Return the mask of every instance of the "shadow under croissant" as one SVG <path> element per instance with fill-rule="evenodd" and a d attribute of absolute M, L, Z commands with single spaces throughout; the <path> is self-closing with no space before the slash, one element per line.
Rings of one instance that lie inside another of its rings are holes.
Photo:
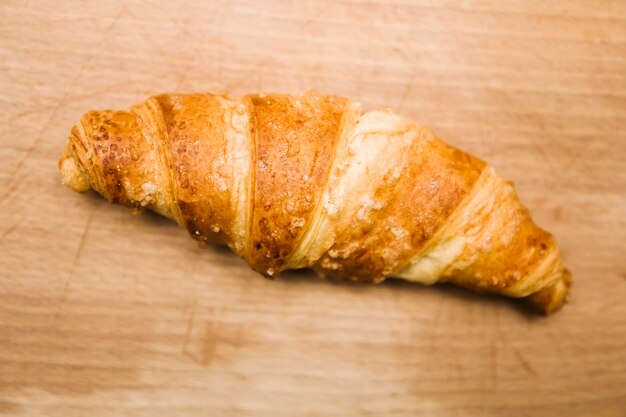
<path fill-rule="evenodd" d="M 411 282 L 398 278 L 388 278 L 380 284 L 361 283 L 329 278 L 320 279 L 312 270 L 306 269 L 300 270 L 291 270 L 282 274 L 280 278 L 291 281 L 303 281 L 316 280 L 329 285 L 333 285 L 353 287 L 387 287 L 405 293 L 412 292 L 431 291 L 449 299 L 461 300 L 462 302 L 469 303 L 479 302 L 480 304 L 489 303 L 495 306 L 498 305 L 505 306 L 513 309 L 530 320 L 541 319 L 545 317 L 543 314 L 537 314 L 537 310 L 524 298 L 511 298 L 499 296 L 494 294 L 480 293 L 463 288 L 450 283 L 439 283 L 429 286 Z"/>
<path fill-rule="evenodd" d="M 405 294 L 411 292 L 415 293 L 425 291 L 431 291 L 449 299 L 459 300 L 466 303 L 488 303 L 494 306 L 499 305 L 511 308 L 529 320 L 542 319 L 546 316 L 539 313 L 526 298 L 510 298 L 488 293 L 479 293 L 448 283 L 439 283 L 429 286 L 411 282 L 398 278 L 388 278 L 380 284 L 362 283 L 336 279 L 331 277 L 323 278 L 310 269 L 300 269 L 298 270 L 289 270 L 282 273 L 277 277 L 269 280 L 280 280 L 295 284 L 306 282 L 309 286 L 313 283 L 343 287 L 369 289 L 374 288 L 391 288 Z M 205 249 L 219 252 L 221 256 L 237 257 L 230 249 L 224 246 L 207 246 Z M 261 275 L 252 272 L 260 278 L 265 278 Z"/>
<path fill-rule="evenodd" d="M 506 305 L 529 319 L 543 318 L 526 298 L 508 298 L 486 293 L 479 293 L 448 283 L 438 283 L 431 286 L 427 286 L 395 278 L 389 278 L 380 284 L 361 283 L 329 278 L 321 278 L 313 271 L 309 269 L 301 269 L 299 270 L 289 270 L 282 273 L 277 279 L 292 282 L 306 281 L 310 284 L 316 281 L 323 285 L 344 286 L 354 288 L 380 287 L 395 288 L 403 293 L 425 291 L 431 291 L 440 293 L 442 297 L 459 300 L 469 303 L 477 301 L 490 303 L 494 305 Z M 170 220 L 149 210 L 135 210 L 131 209 L 130 213 L 136 216 L 138 221 L 147 223 L 151 227 L 158 227 L 175 229 L 177 233 L 187 233 Z M 217 252 L 222 257 L 229 257 L 231 261 L 240 262 L 242 267 L 248 267 L 227 246 L 220 246 L 206 245 L 195 241 L 202 249 Z M 86 193 L 93 204 L 109 205 L 96 192 L 90 191 Z M 121 210 L 128 211 L 128 208 L 116 207 Z M 193 245 L 193 240 L 188 240 Z M 258 279 L 263 278 L 259 274 Z"/>

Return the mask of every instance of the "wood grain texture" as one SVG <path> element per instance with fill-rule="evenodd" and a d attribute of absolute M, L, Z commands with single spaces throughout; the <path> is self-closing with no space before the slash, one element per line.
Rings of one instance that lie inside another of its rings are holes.
<path fill-rule="evenodd" d="M 522 1 L 304 1 L 162 2 L 21 2 L 10 0 L 0 4 L 0 414 L 20 416 L 294 416 L 376 415 L 395 416 L 625 416 L 626 410 L 626 140 L 626 3 L 620 0 Z M 554 232 L 576 281 L 570 303 L 552 318 L 540 318 L 504 300 L 483 297 L 449 287 L 428 288 L 394 281 L 378 286 L 354 286 L 317 281 L 311 273 L 289 274 L 279 281 L 264 281 L 228 251 L 200 247 L 180 228 L 154 215 L 131 216 L 94 195 L 76 195 L 60 185 L 56 164 L 71 125 L 91 108 L 125 108 L 151 95 L 168 91 L 205 91 L 233 93 L 303 91 L 310 88 L 351 97 L 370 109 L 387 106 L 432 128 L 438 136 L 493 163 L 502 175 L 514 179 L 521 197 L 541 225 Z"/>

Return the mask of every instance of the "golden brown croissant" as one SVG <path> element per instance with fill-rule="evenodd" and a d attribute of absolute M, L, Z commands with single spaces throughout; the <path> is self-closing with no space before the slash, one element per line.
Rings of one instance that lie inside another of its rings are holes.
<path fill-rule="evenodd" d="M 215 94 L 166 94 L 150 98 L 126 111 L 90 111 L 73 127 L 59 165 L 63 183 L 77 192 L 93 189 L 113 203 L 153 210 L 183 225 L 196 240 L 227 245 L 254 269 L 270 278 L 289 268 L 313 268 L 322 275 L 363 282 L 379 282 L 390 276 L 427 284 L 447 281 L 482 292 L 525 298 L 546 314 L 560 308 L 568 294 L 571 278 L 563 263 L 553 236 L 536 226 L 516 196 L 512 184 L 499 178 L 491 167 L 475 157 L 445 144 L 425 129 L 385 109 L 362 114 L 359 105 L 345 98 L 309 92 L 303 95 L 249 95 L 239 99 Z"/>

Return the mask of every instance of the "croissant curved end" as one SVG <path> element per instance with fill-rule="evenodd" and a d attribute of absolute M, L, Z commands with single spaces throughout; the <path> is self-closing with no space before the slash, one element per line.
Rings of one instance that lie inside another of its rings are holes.
<path fill-rule="evenodd" d="M 525 299 L 529 304 L 544 314 L 549 315 L 561 308 L 563 304 L 567 301 L 572 283 L 571 273 L 566 269 L 564 269 L 559 279 L 554 284 L 527 297 Z"/>
<path fill-rule="evenodd" d="M 91 187 L 88 176 L 81 170 L 77 161 L 76 161 L 74 152 L 72 150 L 71 145 L 69 141 L 64 152 L 58 163 L 62 184 L 77 192 L 85 192 L 91 189 Z"/>

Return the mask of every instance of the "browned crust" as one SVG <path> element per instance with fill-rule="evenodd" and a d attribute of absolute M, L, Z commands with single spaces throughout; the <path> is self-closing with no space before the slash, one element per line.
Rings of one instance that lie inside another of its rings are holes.
<path fill-rule="evenodd" d="M 337 234 L 335 243 L 320 259 L 315 268 L 327 275 L 353 281 L 380 281 L 406 264 L 447 220 L 450 215 L 469 192 L 485 166 L 483 161 L 449 146 L 433 137 L 427 130 L 411 125 L 409 134 L 414 134 L 415 138 L 398 158 L 400 174 L 397 180 L 392 179 L 392 169 L 387 173 L 372 197 L 381 208 L 363 216 L 358 214 L 351 216 L 351 227 Z M 397 230 L 406 231 L 406 234 L 399 234 Z"/>
<path fill-rule="evenodd" d="M 252 135 L 255 148 L 251 171 L 255 172 L 252 201 L 252 207 L 246 260 L 252 268 L 268 276 L 272 276 L 284 268 L 310 221 L 311 216 L 325 186 L 339 136 L 342 118 L 349 102 L 343 98 L 310 93 L 300 96 L 273 94 L 263 96 L 249 95 L 245 99 L 250 110 Z"/>
<path fill-rule="evenodd" d="M 81 121 L 81 126 L 85 131 L 84 137 L 89 143 L 85 144 L 96 154 L 87 160 L 83 158 L 82 164 L 87 170 L 91 170 L 92 186 L 110 202 L 135 207 L 139 207 L 141 203 L 128 196 L 141 193 L 141 185 L 151 178 L 154 168 L 151 163 L 150 157 L 152 150 L 141 133 L 140 122 L 134 113 L 127 111 L 91 111 L 84 115 Z M 73 135 L 79 135 L 76 126 L 73 130 Z M 76 147 L 79 141 L 74 141 Z"/>
<path fill-rule="evenodd" d="M 225 110 L 220 101 L 220 96 L 204 94 L 169 94 L 156 97 L 161 109 L 163 120 L 167 130 L 166 144 L 169 148 L 171 157 L 169 169 L 171 170 L 176 192 L 176 203 L 180 209 L 185 227 L 195 239 L 212 243 L 224 243 L 232 239 L 232 224 L 235 217 L 234 208 L 231 203 L 231 196 L 233 179 L 229 167 L 225 166 L 227 141 L 225 117 Z"/>
<path fill-rule="evenodd" d="M 560 259 L 553 256 L 558 250 L 554 236 L 537 226 L 532 220 L 526 208 L 522 206 L 515 194 L 512 192 L 507 195 L 502 195 L 493 211 L 485 213 L 474 213 L 478 219 L 482 218 L 483 224 L 489 221 L 497 222 L 499 226 L 490 237 L 487 248 L 481 248 L 478 242 L 469 248 L 467 256 L 473 252 L 479 254 L 473 262 L 463 267 L 450 270 L 444 280 L 481 292 L 500 293 L 507 292 L 513 295 L 517 292 L 515 288 L 522 280 L 526 280 L 541 268 L 545 269 L 545 274 L 550 274 L 554 269 L 559 267 Z M 467 224 L 467 229 L 476 225 Z"/>

